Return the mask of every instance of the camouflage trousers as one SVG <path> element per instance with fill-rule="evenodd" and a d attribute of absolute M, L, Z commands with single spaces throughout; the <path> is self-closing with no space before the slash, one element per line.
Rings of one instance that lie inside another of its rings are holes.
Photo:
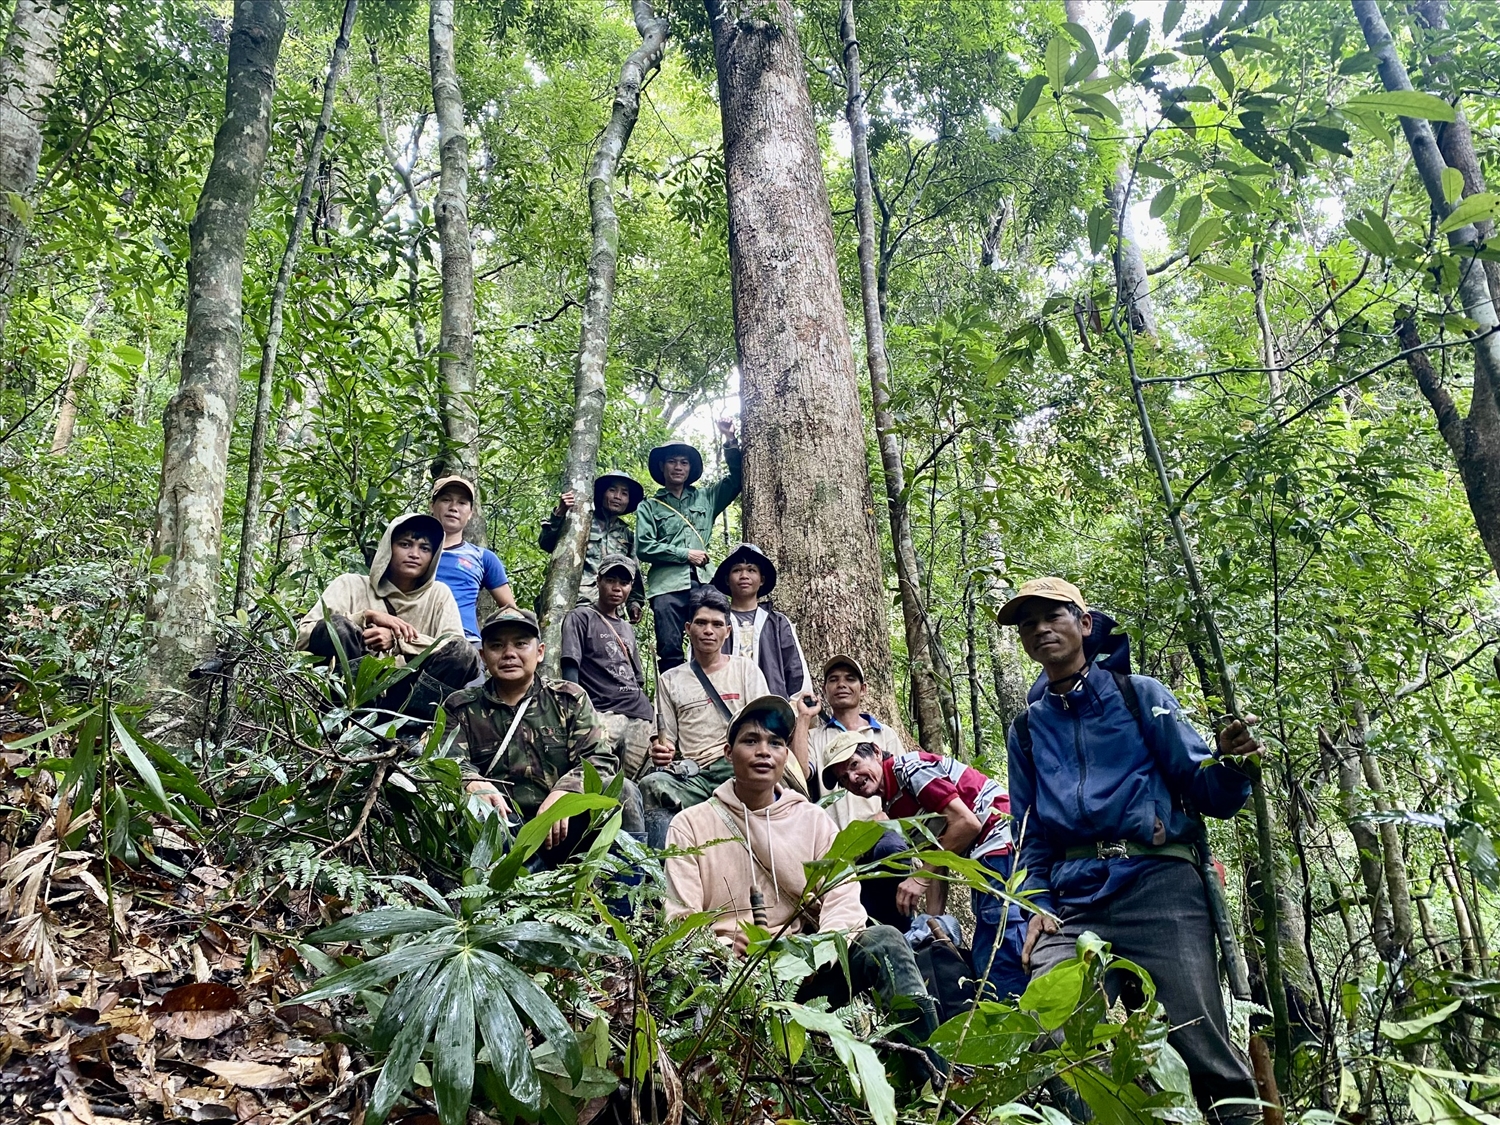
<path fill-rule="evenodd" d="M 650 741 L 655 729 L 654 724 L 650 721 L 612 712 L 600 712 L 599 716 L 605 728 L 617 760 L 622 763 L 622 769 L 627 779 L 636 779 L 649 752 Z"/>

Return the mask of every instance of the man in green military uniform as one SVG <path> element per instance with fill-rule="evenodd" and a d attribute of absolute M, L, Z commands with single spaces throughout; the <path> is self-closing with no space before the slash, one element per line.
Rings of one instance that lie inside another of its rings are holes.
<path fill-rule="evenodd" d="M 651 450 L 648 463 L 651 475 L 662 487 L 638 509 L 636 533 L 637 558 L 650 566 L 646 591 L 652 608 L 660 673 L 684 663 L 683 645 L 688 603 L 694 589 L 709 582 L 712 575 L 708 551 L 714 520 L 738 497 L 741 487 L 741 451 L 731 419 L 722 419 L 716 424 L 725 441 L 726 476 L 715 485 L 699 489 L 694 484 L 703 474 L 703 458 L 697 449 L 683 442 L 670 443 Z"/>
<path fill-rule="evenodd" d="M 583 791 L 583 761 L 591 762 L 606 785 L 618 768 L 609 738 L 585 691 L 576 684 L 543 678 L 536 673 L 543 651 L 537 619 L 531 611 L 510 606 L 491 615 L 482 627 L 480 657 L 489 676 L 484 683 L 450 694 L 444 706 L 455 735 L 449 753 L 459 760 L 466 790 L 496 809 L 502 816 L 530 820 L 546 810 L 565 793 Z M 561 862 L 582 844 L 589 817 L 578 816 L 553 824 L 540 855 L 544 866 Z M 638 796 L 635 809 L 626 808 L 625 819 L 639 822 Z"/>
<path fill-rule="evenodd" d="M 623 517 L 637 511 L 645 492 L 640 482 L 622 473 L 608 472 L 595 478 L 593 513 L 576 603 L 581 606 L 596 604 L 598 574 L 603 558 L 618 553 L 635 561 L 635 535 Z M 563 531 L 566 515 L 576 502 L 573 491 L 561 493 L 557 506 L 543 523 L 537 541 L 539 547 L 549 554 L 554 551 Z M 637 580 L 624 607 L 629 622 L 637 625 L 643 616 L 645 594 L 642 583 Z"/>

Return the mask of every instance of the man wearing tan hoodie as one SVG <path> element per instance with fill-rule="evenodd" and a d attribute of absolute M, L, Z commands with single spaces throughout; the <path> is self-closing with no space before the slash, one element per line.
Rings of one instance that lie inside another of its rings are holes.
<path fill-rule="evenodd" d="M 797 717 L 785 698 L 769 694 L 747 704 L 730 724 L 726 754 L 734 775 L 718 787 L 710 798 L 675 815 L 666 837 L 668 847 L 695 854 L 670 855 L 665 862 L 667 885 L 666 919 L 670 922 L 704 910 L 715 913 L 712 932 L 737 956 L 744 955 L 748 939 L 743 925 L 753 919 L 750 892 L 756 889 L 764 901 L 767 927 L 774 933 L 843 932 L 849 943 L 849 980 L 835 963 L 805 979 L 797 992 L 799 1000 L 825 995 L 835 1007 L 847 1002 L 852 992 L 876 992 L 888 1007 L 915 1008 L 923 1040 L 937 1027 L 937 1011 L 924 985 L 911 950 L 901 934 L 889 925 L 868 926 L 857 882 L 847 880 L 818 897 L 809 897 L 804 865 L 826 856 L 839 829 L 824 811 L 781 782 Z"/>
<path fill-rule="evenodd" d="M 399 667 L 422 656 L 418 671 L 399 680 L 368 705 L 429 722 L 441 701 L 451 692 L 464 686 L 478 674 L 478 660 L 465 638 L 463 623 L 452 592 L 435 578 L 444 535 L 441 523 L 428 514 L 407 514 L 390 521 L 383 535 L 367 575 L 351 573 L 336 577 L 299 623 L 295 648 L 331 660 L 341 658 L 352 670 L 366 654 L 391 654 Z"/>

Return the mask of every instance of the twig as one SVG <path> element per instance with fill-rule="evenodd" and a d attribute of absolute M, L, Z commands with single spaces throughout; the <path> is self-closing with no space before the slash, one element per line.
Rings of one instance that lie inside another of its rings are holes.
<path fill-rule="evenodd" d="M 337 1089 L 321 1100 L 313 1103 L 286 1120 L 282 1125 L 293 1125 L 328 1105 L 348 1092 L 354 1083 L 380 1070 L 381 1066 L 377 1065 L 366 1069 L 355 1075 L 342 1087 Z"/>
<path fill-rule="evenodd" d="M 376 769 L 355 825 L 345 837 L 321 850 L 314 858 L 319 860 L 360 838 L 370 816 L 379 794 L 389 767 L 389 763 L 381 762 Z"/>

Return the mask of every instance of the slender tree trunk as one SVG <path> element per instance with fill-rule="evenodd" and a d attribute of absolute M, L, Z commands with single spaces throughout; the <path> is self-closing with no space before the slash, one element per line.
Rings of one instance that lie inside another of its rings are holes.
<path fill-rule="evenodd" d="M 1368 903 L 1372 938 L 1381 959 L 1388 961 L 1394 956 L 1397 946 L 1393 939 L 1394 927 L 1383 875 L 1381 843 L 1375 831 L 1368 822 L 1358 819 L 1362 811 L 1359 797 L 1360 771 L 1358 750 L 1347 742 L 1343 747 L 1336 747 L 1325 731 L 1320 728 L 1318 737 L 1325 742 L 1327 754 L 1337 762 L 1337 782 L 1344 819 L 1356 845 L 1362 883 Z"/>
<path fill-rule="evenodd" d="M 68 0 L 16 0 L 4 54 L 0 59 L 0 341 L 4 338 L 15 280 L 27 240 L 32 199 L 43 142 L 41 130 L 57 73 L 57 41 L 69 10 Z M 19 200 L 20 207 L 12 206 L 11 196 Z"/>
<path fill-rule="evenodd" d="M 275 70 L 286 21 L 280 0 L 236 0 L 231 34 L 224 118 L 215 138 L 213 157 L 190 229 L 186 323 L 180 384 L 165 412 L 163 465 L 153 538 L 153 554 L 168 559 L 146 610 L 152 629 L 150 669 L 156 688 L 176 687 L 184 673 L 212 650 L 222 547 L 222 523 L 229 443 L 239 386 L 242 354 L 242 288 L 247 228 L 268 150 Z"/>
<path fill-rule="evenodd" d="M 813 668 L 835 652 L 858 653 L 871 681 L 872 707 L 884 717 L 895 715 L 887 597 L 867 466 L 858 385 L 839 278 L 821 153 L 790 1 L 706 0 L 715 50 L 725 149 L 733 303 L 744 415 L 746 533 L 779 563 L 781 606 L 797 624 Z"/>
<path fill-rule="evenodd" d="M 91 330 L 94 322 L 103 309 L 106 301 L 105 293 L 101 291 L 90 305 L 81 325 L 81 338 L 74 343 L 61 403 L 55 423 L 54 433 L 49 452 L 53 456 L 59 456 L 67 452 L 72 440 L 77 418 L 79 388 L 88 371 L 92 341 Z"/>
<path fill-rule="evenodd" d="M 641 89 L 646 77 L 659 66 L 664 51 L 668 27 L 666 19 L 657 17 L 649 0 L 633 0 L 634 19 L 642 43 L 623 63 L 610 119 L 598 143 L 587 181 L 591 215 L 592 240 L 575 383 L 574 419 L 564 472 L 564 488 L 573 492 L 577 500 L 565 519 L 563 531 L 553 552 L 541 594 L 542 622 L 548 672 L 558 675 L 563 620 L 576 599 L 593 517 L 593 491 L 606 397 L 605 380 L 609 338 L 609 323 L 614 294 L 619 234 L 613 187 L 614 175 L 638 118 Z"/>
<path fill-rule="evenodd" d="M 840 26 L 846 91 L 845 114 L 851 137 L 855 207 L 858 231 L 858 254 L 867 364 L 870 376 L 874 421 L 880 450 L 911 679 L 911 691 L 922 746 L 931 753 L 943 754 L 946 728 L 932 650 L 941 645 L 926 611 L 906 494 L 905 468 L 897 441 L 891 404 L 890 371 L 878 284 L 870 161 L 853 0 L 843 0 Z"/>
<path fill-rule="evenodd" d="M 406 261 L 409 315 L 416 355 L 420 359 L 427 354 L 426 333 L 422 315 L 420 292 L 420 259 L 419 248 L 423 233 L 421 221 L 421 203 L 409 168 L 403 164 L 391 138 L 385 107 L 384 86 L 376 42 L 370 38 L 368 45 L 374 80 L 377 118 L 384 154 L 401 184 L 410 208 L 413 230 L 404 256 Z M 419 119 L 414 134 L 419 139 L 426 120 L 425 112 Z"/>
<path fill-rule="evenodd" d="M 258 376 L 257 397 L 248 459 L 247 480 L 233 606 L 238 611 L 246 601 L 254 571 L 254 557 L 258 539 L 267 436 L 276 362 L 284 324 L 285 303 L 322 158 L 325 141 L 331 125 L 338 82 L 348 48 L 359 0 L 345 0 L 342 22 L 330 58 L 320 117 L 311 139 L 298 198 L 273 291 Z"/>
<path fill-rule="evenodd" d="M 468 154 L 464 105 L 457 77 L 454 42 L 454 0 L 430 0 L 429 42 L 432 90 L 438 127 L 441 177 L 434 208 L 442 259 L 442 294 L 439 368 L 443 386 L 441 409 L 446 435 L 445 449 L 433 467 L 434 477 L 458 473 L 478 485 L 479 439 L 477 404 L 474 397 L 473 352 L 475 293 L 472 243 L 468 219 Z M 485 530 L 482 503 L 477 502 L 464 536 L 472 542 L 484 544 Z"/>
<path fill-rule="evenodd" d="M 1394 822 L 1382 821 L 1378 826 L 1383 872 L 1393 924 L 1393 942 L 1401 951 L 1410 952 L 1415 932 L 1412 915 L 1412 906 L 1405 860 L 1398 827 Z M 1362 702 L 1352 698 L 1351 703 L 1358 740 L 1357 749 L 1362 773 L 1377 811 L 1390 812 L 1392 807 L 1388 798 L 1380 765 L 1377 758 L 1367 747 L 1368 722 Z"/>
<path fill-rule="evenodd" d="M 1270 410 L 1274 416 L 1280 416 L 1284 393 L 1283 380 L 1278 347 L 1266 304 L 1266 276 L 1263 261 L 1264 246 L 1259 244 L 1254 248 L 1252 272 L 1255 314 L 1260 338 L 1261 359 L 1268 381 Z"/>

